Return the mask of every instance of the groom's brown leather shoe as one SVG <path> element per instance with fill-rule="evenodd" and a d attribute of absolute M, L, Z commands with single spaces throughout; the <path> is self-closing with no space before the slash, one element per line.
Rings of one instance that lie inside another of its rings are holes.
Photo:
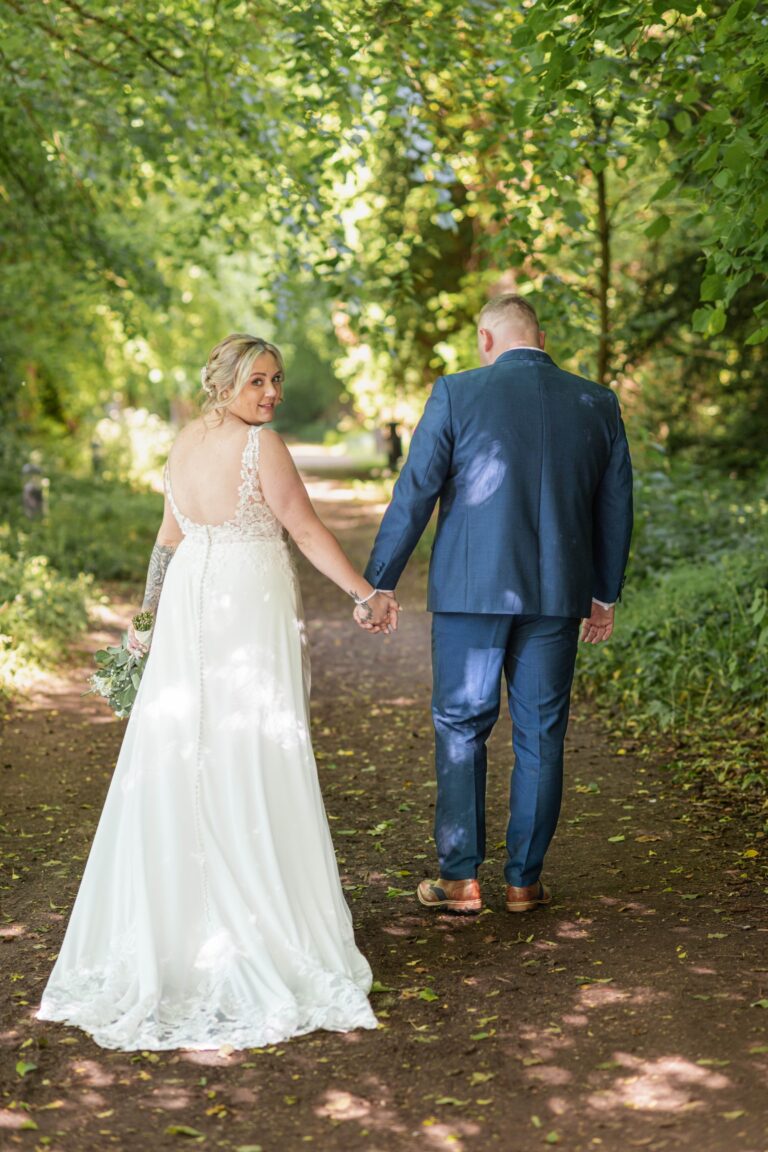
<path fill-rule="evenodd" d="M 435 881 L 424 880 L 419 883 L 417 890 L 418 901 L 424 906 L 456 914 L 474 915 L 481 911 L 482 905 L 480 886 L 476 879 L 454 881 L 439 879 Z"/>
<path fill-rule="evenodd" d="M 552 898 L 551 892 L 540 880 L 530 886 L 521 887 L 507 885 L 506 896 L 506 911 L 514 913 L 525 912 L 550 903 Z"/>

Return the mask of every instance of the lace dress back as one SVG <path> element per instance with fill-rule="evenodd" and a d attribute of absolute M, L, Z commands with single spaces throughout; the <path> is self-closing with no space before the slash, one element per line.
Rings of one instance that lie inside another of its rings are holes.
<path fill-rule="evenodd" d="M 196 522 L 182 512 L 176 502 L 171 481 L 170 460 L 166 465 L 164 476 L 165 491 L 176 519 L 186 537 L 198 537 L 205 540 L 226 541 L 276 540 L 284 538 L 284 530 L 269 508 L 264 498 L 259 477 L 259 464 L 261 433 L 261 426 L 250 426 L 242 455 L 240 467 L 240 479 L 234 515 L 222 522 L 206 524 Z M 231 494 L 225 491 L 217 501 L 221 505 L 231 505 Z M 205 472 L 207 486 L 215 485 L 216 481 L 210 469 Z"/>
<path fill-rule="evenodd" d="M 243 450 L 235 513 L 225 522 L 205 524 L 188 517 L 177 503 L 167 467 L 165 490 L 184 537 L 169 565 L 157 613 L 150 654 L 61 950 L 43 995 L 39 1018 L 78 1025 L 104 1047 L 135 1050 L 264 1046 L 320 1027 L 339 1031 L 377 1026 L 367 998 L 372 972 L 354 942 L 351 918 L 341 887 L 310 740 L 306 647 L 298 585 L 283 531 L 264 500 L 259 477 L 260 428 L 253 427 Z"/>

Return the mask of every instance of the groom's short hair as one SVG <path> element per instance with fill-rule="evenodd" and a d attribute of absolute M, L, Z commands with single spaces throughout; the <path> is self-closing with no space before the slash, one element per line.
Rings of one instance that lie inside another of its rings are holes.
<path fill-rule="evenodd" d="M 490 299 L 483 307 L 478 318 L 478 327 L 482 327 L 487 324 L 494 326 L 500 321 L 508 320 L 517 323 L 523 327 L 530 328 L 538 332 L 539 328 L 538 318 L 534 309 L 525 298 L 513 293 L 504 293 Z"/>

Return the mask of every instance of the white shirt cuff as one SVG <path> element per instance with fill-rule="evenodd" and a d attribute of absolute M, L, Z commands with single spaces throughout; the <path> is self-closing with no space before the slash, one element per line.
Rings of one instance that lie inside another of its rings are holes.
<path fill-rule="evenodd" d="M 592 602 L 600 606 L 605 609 L 610 609 L 608 608 L 614 607 L 615 602 L 610 603 L 606 603 L 599 600 L 593 597 Z"/>

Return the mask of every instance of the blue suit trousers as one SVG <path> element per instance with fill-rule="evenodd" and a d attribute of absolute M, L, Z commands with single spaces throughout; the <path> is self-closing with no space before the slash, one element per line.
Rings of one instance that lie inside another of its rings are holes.
<path fill-rule="evenodd" d="M 563 752 L 580 624 L 579 618 L 532 615 L 434 613 L 432 627 L 433 683 L 432 711 L 435 731 L 437 788 L 435 835 L 442 879 L 460 880 L 476 877 L 485 856 L 486 743 L 500 712 L 501 678 L 504 673 L 513 728 L 514 764 L 511 777 L 505 877 L 508 884 L 525 887 L 539 880 L 546 852 L 557 826 L 562 796 Z"/>

